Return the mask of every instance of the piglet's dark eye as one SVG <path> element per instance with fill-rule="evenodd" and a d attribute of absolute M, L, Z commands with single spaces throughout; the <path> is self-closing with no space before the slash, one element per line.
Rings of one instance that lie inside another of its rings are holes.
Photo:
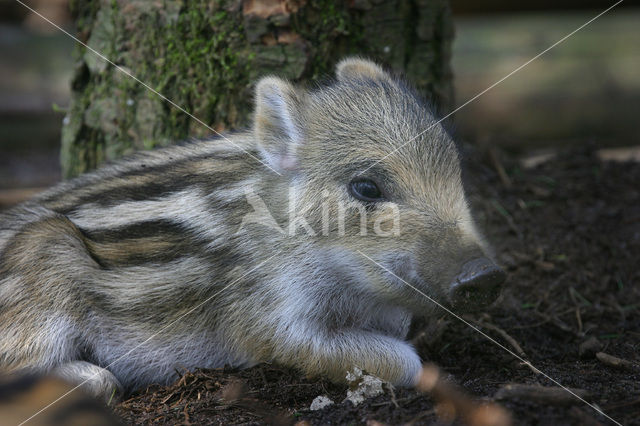
<path fill-rule="evenodd" d="M 349 185 L 350 192 L 353 197 L 362 201 L 369 202 L 381 201 L 383 198 L 382 194 L 379 188 L 376 183 L 371 180 L 367 179 L 356 179 L 351 181 Z"/>

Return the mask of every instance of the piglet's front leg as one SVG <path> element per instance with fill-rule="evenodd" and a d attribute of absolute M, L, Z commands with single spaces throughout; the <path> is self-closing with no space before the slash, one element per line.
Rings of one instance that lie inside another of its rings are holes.
<path fill-rule="evenodd" d="M 414 348 L 405 341 L 373 332 L 351 328 L 332 331 L 309 326 L 301 330 L 298 325 L 297 330 L 275 336 L 277 350 L 274 355 L 275 361 L 300 368 L 309 375 L 327 374 L 331 380 L 344 381 L 347 372 L 357 367 L 398 386 L 414 386 L 417 382 L 421 368 L 421 361 Z"/>

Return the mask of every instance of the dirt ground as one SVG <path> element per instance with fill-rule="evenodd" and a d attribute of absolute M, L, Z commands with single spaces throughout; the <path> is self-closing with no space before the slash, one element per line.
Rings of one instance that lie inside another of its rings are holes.
<path fill-rule="evenodd" d="M 640 424 L 640 295 L 638 262 L 640 258 L 640 163 L 606 163 L 598 161 L 589 149 L 561 154 L 556 158 L 528 170 L 505 158 L 486 166 L 470 152 L 469 189 L 480 222 L 496 249 L 498 258 L 508 272 L 507 286 L 499 303 L 487 312 L 467 316 L 477 327 L 564 385 L 575 390 L 621 424 Z M 128 424 L 291 424 L 305 420 L 312 424 L 375 424 L 372 420 L 388 424 L 440 424 L 431 396 L 400 388 L 356 405 L 344 401 L 347 389 L 320 379 L 303 378 L 298 372 L 263 364 L 247 370 L 208 370 L 185 373 L 176 384 L 166 387 L 152 387 L 115 406 L 116 413 Z M 442 316 L 431 321 L 415 341 L 423 359 L 437 364 L 447 375 L 446 379 L 454 382 L 479 401 L 491 401 L 502 386 L 515 383 L 554 386 L 549 381 L 465 324 L 443 312 Z M 612 424 L 586 404 L 574 398 L 547 398 L 535 391 L 529 395 L 498 400 L 509 412 L 517 425 Z M 337 403 L 318 411 L 308 410 L 313 399 L 324 394 Z M 617 366 L 609 359 L 602 352 L 624 360 Z M 506 172 L 501 176 L 495 171 L 503 167 Z"/>

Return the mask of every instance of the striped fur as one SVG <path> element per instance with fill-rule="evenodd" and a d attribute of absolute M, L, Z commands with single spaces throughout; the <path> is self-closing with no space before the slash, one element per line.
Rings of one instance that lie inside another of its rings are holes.
<path fill-rule="evenodd" d="M 326 374 L 339 381 L 355 365 L 399 385 L 413 384 L 421 359 L 404 339 L 412 314 L 428 315 L 434 307 L 359 253 L 363 252 L 435 298 L 446 302 L 446 289 L 464 261 L 487 248 L 473 224 L 461 184 L 457 150 L 446 133 L 408 87 L 371 62 L 350 58 L 339 64 L 337 80 L 330 85 L 306 92 L 272 76 L 257 85 L 255 124 L 251 131 L 232 135 L 234 147 L 222 139 L 199 141 L 138 154 L 61 184 L 0 216 L 0 371 L 50 372 L 63 376 L 91 377 L 96 394 L 174 380 L 176 368 L 243 366 L 270 360 L 297 367 L 309 374 Z M 348 184 L 360 172 L 384 185 L 387 201 L 366 205 L 349 195 Z M 243 219 L 255 209 L 255 198 L 262 201 L 272 216 L 271 227 Z M 397 217 L 398 232 L 362 235 L 360 226 L 388 228 L 389 211 Z M 252 156 L 261 156 L 279 175 L 257 162 Z M 434 127 L 414 140 L 410 139 L 430 126 Z M 84 365 L 92 366 L 84 374 L 76 373 Z M 304 221 L 291 223 L 303 211 Z M 295 195 L 295 210 L 288 196 Z"/>
<path fill-rule="evenodd" d="M 72 391 L 73 387 L 57 378 L 34 376 L 30 375 L 6 380 L 0 376 L 0 422 L 4 425 L 17 425 L 25 423 L 31 426 L 50 426 L 54 425 L 77 426 L 116 426 L 124 424 L 104 404 L 82 391 Z M 56 404 L 41 412 L 42 408 L 60 398 Z"/>

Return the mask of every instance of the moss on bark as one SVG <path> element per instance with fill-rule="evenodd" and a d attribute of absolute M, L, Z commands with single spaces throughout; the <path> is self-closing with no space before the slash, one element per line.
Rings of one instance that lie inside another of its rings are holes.
<path fill-rule="evenodd" d="M 99 52 L 218 131 L 238 128 L 248 124 L 251 109 L 252 85 L 261 74 L 275 74 L 297 82 L 308 82 L 330 74 L 335 63 L 344 55 L 355 54 L 372 57 L 407 75 L 435 105 L 448 109 L 452 101 L 449 61 L 452 36 L 450 11 L 447 0 L 356 0 L 349 2 L 336 2 L 332 0 L 166 0 L 153 2 L 145 0 L 72 0 L 71 5 L 80 39 Z M 64 176 L 71 177 L 94 168 L 103 162 L 140 149 L 148 149 L 190 137 L 203 137 L 212 132 L 84 47 L 78 46 L 75 52 L 77 64 L 72 84 L 73 96 L 63 129 L 61 158 Z"/>

